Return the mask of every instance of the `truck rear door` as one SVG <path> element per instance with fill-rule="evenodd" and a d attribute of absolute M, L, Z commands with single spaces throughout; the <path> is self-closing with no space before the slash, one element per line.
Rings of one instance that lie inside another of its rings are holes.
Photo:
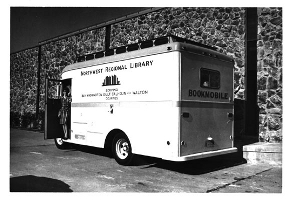
<path fill-rule="evenodd" d="M 233 147 L 233 66 L 233 62 L 225 61 L 212 57 L 186 52 L 181 52 L 181 94 L 180 147 L 180 156 L 184 156 L 197 153 L 219 150 Z"/>

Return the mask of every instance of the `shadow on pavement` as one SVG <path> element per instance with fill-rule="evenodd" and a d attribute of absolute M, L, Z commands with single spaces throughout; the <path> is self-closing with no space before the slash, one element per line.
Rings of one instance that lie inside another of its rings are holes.
<path fill-rule="evenodd" d="M 67 148 L 67 151 L 78 151 L 87 153 L 96 155 L 108 157 L 112 157 L 109 152 L 108 153 L 105 149 L 101 148 L 94 147 L 81 145 L 75 144 L 69 144 L 69 148 Z"/>
<path fill-rule="evenodd" d="M 247 163 L 247 162 L 239 152 L 235 153 L 230 154 L 217 156 L 213 157 L 194 160 L 182 162 L 176 162 L 161 160 L 160 159 L 148 166 L 144 167 L 144 169 L 146 168 L 155 167 L 168 170 L 190 175 L 198 175 L 208 173 L 215 171 L 240 165 Z M 149 160 L 153 161 L 154 159 L 153 158 L 149 158 Z"/>
<path fill-rule="evenodd" d="M 237 151 L 239 152 L 229 154 L 212 157 L 182 162 L 178 162 L 168 161 L 157 158 L 139 155 L 134 155 L 134 159 L 131 165 L 134 166 L 139 166 L 143 169 L 150 168 L 154 167 L 168 170 L 190 175 L 198 175 L 220 170 L 223 169 L 240 165 L 247 163 L 246 159 L 243 158 L 243 151 Z M 111 154 L 104 150 L 105 149 L 86 146 L 78 145 L 72 145 L 70 151 L 79 151 L 101 156 L 112 158 Z"/>
<path fill-rule="evenodd" d="M 24 176 L 14 177 L 10 178 L 10 192 L 74 192 L 69 188 L 71 187 L 67 184 L 59 180 L 43 177 L 39 177 L 31 175 L 26 175 L 28 176 Z"/>

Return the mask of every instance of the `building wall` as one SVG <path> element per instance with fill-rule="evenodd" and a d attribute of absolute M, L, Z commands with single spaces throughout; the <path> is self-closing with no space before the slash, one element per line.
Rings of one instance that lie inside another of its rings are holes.
<path fill-rule="evenodd" d="M 258 105 L 260 109 L 259 122 L 259 130 L 260 134 L 259 137 L 261 141 L 266 141 L 277 142 L 282 140 L 282 8 L 258 8 L 258 32 L 257 53 L 258 87 Z"/>
<path fill-rule="evenodd" d="M 38 48 L 36 47 L 19 52 L 11 55 L 10 58 L 10 114 L 11 112 L 10 121 L 10 125 L 23 125 L 28 126 L 33 120 L 34 114 L 36 110 L 37 86 L 38 57 Z M 20 116 L 25 116 L 25 117 L 20 120 Z"/>
<path fill-rule="evenodd" d="M 40 103 L 39 107 L 41 111 L 45 109 L 44 105 L 45 89 L 45 74 L 49 78 L 56 79 L 60 79 L 62 70 L 68 65 L 75 63 L 77 61 L 77 57 L 87 54 L 102 51 L 104 50 L 105 42 L 105 28 L 100 28 L 102 29 L 93 30 L 76 35 L 71 36 L 67 38 L 48 43 L 41 46 L 41 55 L 40 86 Z"/>
<path fill-rule="evenodd" d="M 185 38 L 208 45 L 216 46 L 220 52 L 230 56 L 235 60 L 234 86 L 236 99 L 244 99 L 245 48 L 245 9 L 236 7 L 232 8 L 225 8 L 165 8 L 117 23 L 111 25 L 110 42 L 110 48 L 113 48 L 146 40 L 170 34 Z M 281 133 L 282 80 L 281 76 L 282 70 L 281 60 L 282 56 L 281 41 L 280 34 L 282 37 L 282 22 L 281 9 L 269 8 L 260 8 L 258 14 L 259 14 L 258 55 L 258 103 L 261 108 L 260 121 L 260 133 L 264 135 L 261 139 L 276 132 Z M 60 72 L 66 66 L 75 62 L 78 56 L 104 50 L 105 44 L 105 28 L 101 28 L 83 33 L 45 44 L 41 46 L 40 93 L 40 100 L 39 107 L 40 111 L 44 112 L 44 84 L 45 74 L 50 78 L 60 78 Z M 35 113 L 35 95 L 36 81 L 37 57 L 37 49 L 11 55 L 11 71 L 23 71 L 24 74 L 29 73 L 30 80 L 33 90 L 26 86 L 24 90 L 20 90 L 21 82 L 26 78 L 20 77 L 15 73 L 11 73 L 11 107 L 11 111 L 18 113 L 21 109 L 26 113 Z M 26 95 L 27 91 L 34 91 L 31 99 Z M 29 68 L 34 68 L 31 72 L 25 70 Z M 24 56 L 27 61 L 22 62 Z"/>
<path fill-rule="evenodd" d="M 111 32 L 111 48 L 134 43 L 166 35 L 171 34 L 198 42 L 208 45 L 218 47 L 218 51 L 234 58 L 235 62 L 235 68 L 234 87 L 236 91 L 235 98 L 244 99 L 244 67 L 245 51 L 244 47 L 245 27 L 245 9 L 236 7 L 234 8 L 167 8 L 150 13 L 112 25 Z"/>

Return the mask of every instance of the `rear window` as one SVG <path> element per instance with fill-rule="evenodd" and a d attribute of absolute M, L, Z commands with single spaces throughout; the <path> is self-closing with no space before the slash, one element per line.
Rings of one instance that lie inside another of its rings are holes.
<path fill-rule="evenodd" d="M 200 86 L 204 88 L 219 89 L 220 87 L 220 73 L 219 71 L 203 68 L 201 68 L 200 71 Z"/>

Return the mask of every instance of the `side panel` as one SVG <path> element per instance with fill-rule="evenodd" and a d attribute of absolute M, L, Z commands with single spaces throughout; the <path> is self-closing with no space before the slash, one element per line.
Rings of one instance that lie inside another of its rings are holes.
<path fill-rule="evenodd" d="M 72 127 L 71 142 L 76 143 L 99 147 L 103 147 L 106 136 L 111 130 L 118 129 L 122 130 L 127 135 L 131 142 L 133 153 L 158 157 L 168 157 L 177 156 L 178 151 L 179 121 L 179 108 L 176 102 L 178 102 L 180 97 L 179 86 L 179 52 L 165 53 L 125 60 L 82 68 L 64 73 L 63 78 L 72 78 L 73 91 L 72 110 L 72 118 L 71 125 Z"/>
<path fill-rule="evenodd" d="M 229 113 L 233 114 L 233 64 L 209 57 L 185 52 L 181 56 L 182 61 L 181 76 L 181 96 L 182 100 L 181 105 L 181 126 L 180 149 L 180 156 L 184 156 L 196 153 L 218 150 L 233 147 L 233 119 Z M 205 87 L 201 84 L 201 69 L 204 69 L 215 72 L 220 76 L 218 87 L 213 88 Z"/>

